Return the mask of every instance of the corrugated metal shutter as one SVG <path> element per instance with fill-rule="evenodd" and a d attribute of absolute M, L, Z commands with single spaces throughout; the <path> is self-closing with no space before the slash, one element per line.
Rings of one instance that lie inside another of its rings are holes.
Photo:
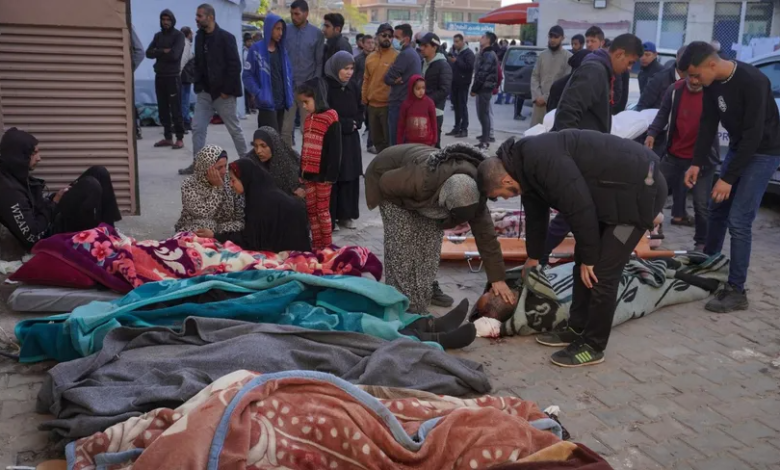
<path fill-rule="evenodd" d="M 129 41 L 127 30 L 118 29 L 68 28 L 0 24 L 0 112 L 4 128 L 17 127 L 32 133 L 39 139 L 42 160 L 34 174 L 46 180 L 50 189 L 56 190 L 68 184 L 91 165 L 103 165 L 110 171 L 121 210 L 126 213 L 137 213 L 135 157 L 133 132 L 132 75 L 128 59 Z"/>

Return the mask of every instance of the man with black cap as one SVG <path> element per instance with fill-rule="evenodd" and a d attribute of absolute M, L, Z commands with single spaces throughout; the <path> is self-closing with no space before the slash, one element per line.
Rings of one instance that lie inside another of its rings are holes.
<path fill-rule="evenodd" d="M 641 66 L 638 76 L 638 81 L 641 94 L 651 78 L 660 71 L 664 69 L 663 65 L 658 61 L 658 55 L 656 45 L 652 42 L 648 41 L 643 43 L 644 54 L 639 58 Z"/>
<path fill-rule="evenodd" d="M 426 86 L 426 95 L 430 97 L 434 102 L 436 109 L 438 135 L 436 147 L 441 149 L 441 133 L 444 116 L 444 109 L 447 97 L 450 94 L 452 82 L 452 70 L 443 53 L 440 52 L 441 42 L 437 35 L 429 32 L 419 39 L 420 50 L 423 57 L 422 73 L 424 77 Z"/>
<path fill-rule="evenodd" d="M 385 83 L 384 78 L 388 70 L 400 53 L 392 47 L 393 28 L 388 22 L 380 25 L 377 31 L 376 38 L 379 47 L 366 58 L 362 90 L 362 102 L 367 106 L 369 135 L 377 153 L 382 151 L 390 145 L 388 117 L 389 110 L 388 106 L 391 87 Z"/>
<path fill-rule="evenodd" d="M 531 97 L 534 104 L 531 125 L 532 126 L 542 123 L 547 110 L 547 102 L 552 84 L 557 80 L 570 73 L 570 67 L 568 61 L 572 54 L 561 47 L 564 39 L 564 32 L 562 26 L 555 25 L 549 29 L 548 38 L 548 49 L 541 52 L 534 67 L 531 78 Z"/>

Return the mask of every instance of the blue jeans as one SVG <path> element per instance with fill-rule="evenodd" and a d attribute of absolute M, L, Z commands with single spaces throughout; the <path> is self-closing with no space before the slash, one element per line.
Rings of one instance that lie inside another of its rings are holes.
<path fill-rule="evenodd" d="M 400 117 L 400 104 L 390 104 L 388 107 L 388 127 L 390 147 L 397 144 L 397 135 L 398 121 Z"/>
<path fill-rule="evenodd" d="M 692 159 L 679 158 L 667 153 L 663 158 L 660 165 L 660 169 L 673 196 L 673 204 L 671 214 L 673 218 L 681 218 L 686 217 L 686 200 L 688 189 L 685 185 L 684 180 L 685 173 L 691 165 Z M 715 169 L 715 165 L 709 165 L 701 168 L 697 183 L 692 190 L 695 220 L 694 244 L 699 245 L 705 245 L 707 237 L 708 217 L 708 206 Z"/>
<path fill-rule="evenodd" d="M 708 234 L 704 253 L 711 255 L 721 253 L 727 229 L 731 236 L 731 258 L 728 282 L 737 289 L 744 290 L 750 261 L 752 238 L 752 225 L 756 217 L 758 209 L 771 177 L 780 165 L 780 156 L 773 156 L 756 154 L 751 159 L 742 174 L 732 186 L 729 199 L 717 204 L 710 200 Z M 721 174 L 725 173 L 735 154 L 730 150 L 726 156 L 721 167 Z"/>
<path fill-rule="evenodd" d="M 182 84 L 182 89 L 181 93 L 182 105 L 181 104 L 184 125 L 188 127 L 191 126 L 190 105 L 191 96 L 192 84 Z"/>

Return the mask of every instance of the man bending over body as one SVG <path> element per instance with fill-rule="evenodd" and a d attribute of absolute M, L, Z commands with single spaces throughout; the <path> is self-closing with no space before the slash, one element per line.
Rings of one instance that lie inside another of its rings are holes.
<path fill-rule="evenodd" d="M 69 186 L 52 195 L 44 196 L 46 188 L 45 181 L 30 175 L 40 160 L 37 140 L 33 135 L 15 128 L 7 129 L 0 142 L 0 221 L 29 251 L 38 240 L 60 233 L 76 232 L 97 227 L 101 223 L 113 224 L 121 218 L 109 173 L 103 166 L 92 166 Z"/>

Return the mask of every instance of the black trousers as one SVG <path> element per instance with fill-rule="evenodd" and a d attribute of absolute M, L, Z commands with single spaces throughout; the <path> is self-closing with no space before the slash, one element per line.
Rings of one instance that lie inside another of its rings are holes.
<path fill-rule="evenodd" d="M 338 181 L 333 184 L 331 189 L 330 212 L 333 224 L 339 221 L 350 219 L 354 220 L 359 218 L 360 186 L 360 177 L 350 181 Z"/>
<path fill-rule="evenodd" d="M 438 116 L 437 119 L 437 141 L 435 147 L 440 149 L 441 147 L 441 141 L 442 131 L 444 116 Z"/>
<path fill-rule="evenodd" d="M 284 121 L 285 112 L 284 108 L 280 110 L 258 109 L 258 128 L 265 126 L 273 127 L 278 133 L 281 133 L 281 127 Z"/>
<path fill-rule="evenodd" d="M 77 232 L 94 228 L 103 223 L 111 225 L 122 219 L 108 170 L 101 166 L 93 166 L 83 173 L 78 179 L 73 182 L 58 204 L 54 227 L 54 233 L 64 233 Z"/>
<path fill-rule="evenodd" d="M 455 119 L 454 130 L 459 131 L 468 131 L 469 119 L 467 103 L 468 103 L 469 91 L 468 86 L 465 87 L 453 86 L 451 90 L 451 101 L 454 107 Z"/>
<path fill-rule="evenodd" d="M 164 136 L 166 140 L 172 140 L 174 130 L 177 140 L 182 140 L 184 135 L 181 93 L 181 78 L 178 76 L 155 76 L 155 89 L 157 97 L 159 118 L 164 130 Z"/>

